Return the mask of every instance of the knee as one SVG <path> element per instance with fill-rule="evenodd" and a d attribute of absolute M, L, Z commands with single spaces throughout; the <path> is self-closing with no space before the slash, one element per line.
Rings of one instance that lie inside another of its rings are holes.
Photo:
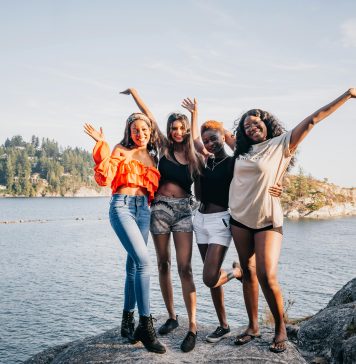
<path fill-rule="evenodd" d="M 270 289 L 275 289 L 277 286 L 278 288 L 278 281 L 277 276 L 275 273 L 271 272 L 262 271 L 257 273 L 258 279 L 261 286 Z"/>
<path fill-rule="evenodd" d="M 151 261 L 149 257 L 150 256 L 143 256 L 145 257 L 140 257 L 140 259 L 138 259 L 135 265 L 137 267 L 135 267 L 138 272 L 146 271 L 150 271 L 151 267 Z"/>
<path fill-rule="evenodd" d="M 213 288 L 217 282 L 217 277 L 210 274 L 203 274 L 203 281 L 206 286 L 210 288 Z"/>
<path fill-rule="evenodd" d="M 251 265 L 246 265 L 248 266 L 243 266 L 241 267 L 243 276 L 243 282 L 253 282 L 253 281 L 257 280 L 256 271 L 256 267 Z"/>
<path fill-rule="evenodd" d="M 162 261 L 158 261 L 158 270 L 160 274 L 166 274 L 170 271 L 171 267 L 171 261 L 167 260 L 160 260 Z"/>
<path fill-rule="evenodd" d="M 178 265 L 178 272 L 181 279 L 192 279 L 193 275 L 192 273 L 192 269 L 190 264 L 186 265 Z"/>

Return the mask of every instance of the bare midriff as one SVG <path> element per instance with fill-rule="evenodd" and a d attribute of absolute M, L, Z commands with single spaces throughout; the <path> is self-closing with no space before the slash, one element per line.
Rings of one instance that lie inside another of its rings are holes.
<path fill-rule="evenodd" d="M 211 203 L 209 203 L 205 204 L 201 202 L 199 208 L 199 212 L 204 214 L 215 213 L 226 211 L 227 211 L 227 208 Z"/>
<path fill-rule="evenodd" d="M 142 196 L 147 195 L 147 189 L 143 187 L 138 187 L 140 186 L 135 187 L 121 186 L 119 187 L 118 187 L 115 193 L 116 194 L 123 194 L 133 196 Z"/>
<path fill-rule="evenodd" d="M 186 198 L 191 196 L 186 192 L 186 191 L 176 184 L 172 182 L 167 181 L 160 186 L 155 195 L 159 195 L 167 197 L 178 198 Z"/>

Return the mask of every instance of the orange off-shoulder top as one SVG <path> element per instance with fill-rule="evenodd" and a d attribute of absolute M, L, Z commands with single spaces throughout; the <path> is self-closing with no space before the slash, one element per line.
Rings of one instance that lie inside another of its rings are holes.
<path fill-rule="evenodd" d="M 160 176 L 159 171 L 154 167 L 145 166 L 142 162 L 134 159 L 127 161 L 125 157 L 117 156 L 112 156 L 110 150 L 109 145 L 104 141 L 98 141 L 95 146 L 93 152 L 93 158 L 96 164 L 94 168 L 96 182 L 101 186 L 107 186 L 111 184 L 112 193 L 115 193 L 118 187 L 122 186 L 135 187 L 143 187 L 147 189 L 148 195 L 148 201 L 151 202 L 158 187 Z"/>

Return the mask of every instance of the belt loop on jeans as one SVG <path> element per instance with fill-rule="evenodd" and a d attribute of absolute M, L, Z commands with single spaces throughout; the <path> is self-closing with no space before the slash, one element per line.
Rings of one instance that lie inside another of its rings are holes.
<path fill-rule="evenodd" d="M 129 196 L 125 195 L 124 198 L 124 203 L 126 206 L 127 202 L 127 197 Z"/>

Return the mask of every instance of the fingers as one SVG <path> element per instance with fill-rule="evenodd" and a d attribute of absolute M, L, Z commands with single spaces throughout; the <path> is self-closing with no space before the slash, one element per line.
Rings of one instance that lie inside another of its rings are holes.
<path fill-rule="evenodd" d="M 196 104 L 196 100 L 194 97 L 194 102 L 188 97 L 189 98 L 185 98 L 182 103 L 181 106 L 192 112 L 192 111 L 196 110 L 197 102 Z"/>
<path fill-rule="evenodd" d="M 90 133 L 93 128 L 90 124 L 85 123 L 84 126 L 84 131 L 88 134 Z"/>
<path fill-rule="evenodd" d="M 280 188 L 273 186 L 274 187 L 269 187 L 268 191 L 271 195 L 275 197 L 279 197 L 282 193 L 283 190 Z"/>

